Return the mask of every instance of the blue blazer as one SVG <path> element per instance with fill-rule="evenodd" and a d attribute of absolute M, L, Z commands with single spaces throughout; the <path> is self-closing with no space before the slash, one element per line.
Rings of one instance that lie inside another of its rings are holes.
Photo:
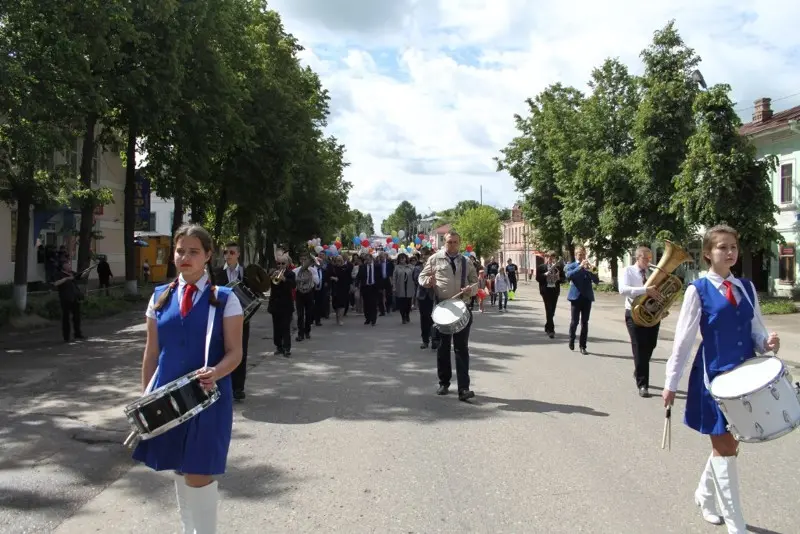
<path fill-rule="evenodd" d="M 594 297 L 593 284 L 600 284 L 599 278 L 596 274 L 581 268 L 579 262 L 575 261 L 566 265 L 565 270 L 566 278 L 571 282 L 567 299 L 571 301 L 577 300 L 580 296 L 590 301 L 594 301 Z"/>

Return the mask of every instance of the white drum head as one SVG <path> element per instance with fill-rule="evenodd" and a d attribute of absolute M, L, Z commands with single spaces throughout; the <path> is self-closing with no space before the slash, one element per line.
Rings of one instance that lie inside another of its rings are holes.
<path fill-rule="evenodd" d="M 732 370 L 716 377 L 711 384 L 711 392 L 714 397 L 731 399 L 750 394 L 757 391 L 776 379 L 781 373 L 784 367 L 782 362 L 778 359 L 773 357 L 757 357 L 743 363 Z"/>
<path fill-rule="evenodd" d="M 435 324 L 444 325 L 449 325 L 458 321 L 467 311 L 466 305 L 461 300 L 447 300 L 442 302 L 433 309 L 432 319 Z"/>

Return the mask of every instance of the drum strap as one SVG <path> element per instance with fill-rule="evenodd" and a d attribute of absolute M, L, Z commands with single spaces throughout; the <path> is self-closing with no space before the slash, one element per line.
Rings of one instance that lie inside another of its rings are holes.
<path fill-rule="evenodd" d="M 753 303 L 748 294 L 747 289 L 742 289 L 742 292 L 745 298 L 749 303 L 754 314 L 764 332 L 765 336 L 765 341 L 769 335 L 767 329 L 760 317 L 756 315 L 756 311 Z M 704 345 L 701 353 L 703 362 L 703 372 L 704 384 L 706 388 L 710 393 L 710 381 L 707 373 L 707 369 L 705 355 L 705 350 Z M 699 291 L 698 294 L 699 297 Z"/>
<path fill-rule="evenodd" d="M 207 324 L 207 329 L 205 346 L 204 367 L 208 367 L 210 344 L 212 336 L 214 323 L 216 312 L 216 306 L 210 305 Z M 147 387 L 144 393 L 145 395 L 150 393 L 155 383 L 155 381 L 158 371 L 158 366 L 153 374 Z M 216 296 L 218 292 L 214 294 Z"/>

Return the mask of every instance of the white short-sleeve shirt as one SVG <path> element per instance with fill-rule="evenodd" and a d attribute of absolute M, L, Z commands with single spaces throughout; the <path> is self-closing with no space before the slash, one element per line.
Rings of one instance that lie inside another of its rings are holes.
<path fill-rule="evenodd" d="M 239 299 L 233 294 L 227 299 L 223 315 L 223 317 L 230 317 L 239 315 L 243 315 L 243 310 Z M 193 297 L 193 303 L 194 305 L 202 294 L 210 285 L 208 282 L 208 275 L 204 274 L 202 278 L 196 283 L 197 289 Z M 155 294 L 153 294 L 149 302 L 146 312 L 146 317 L 156 320 L 156 314 L 154 309 L 155 301 Z M 179 285 L 177 295 L 178 299 L 182 299 L 185 289 L 186 283 L 181 274 L 179 278 Z"/>

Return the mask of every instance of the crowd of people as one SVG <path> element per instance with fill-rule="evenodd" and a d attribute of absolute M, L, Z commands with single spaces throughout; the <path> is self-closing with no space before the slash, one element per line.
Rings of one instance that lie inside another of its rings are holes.
<path fill-rule="evenodd" d="M 219 387 L 222 400 L 165 434 L 138 444 L 133 457 L 155 470 L 174 470 L 179 513 L 185 532 L 216 532 L 218 492 L 214 477 L 224 472 L 231 435 L 233 399 L 244 400 L 244 373 L 247 339 L 241 304 L 224 283 L 245 278 L 235 245 L 226 246 L 226 265 L 210 280 L 206 265 L 211 257 L 211 238 L 202 227 L 191 225 L 181 228 L 175 236 L 175 262 L 181 276 L 156 290 L 147 309 L 147 340 L 142 368 L 142 388 L 146 392 L 195 371 L 203 388 Z M 451 346 L 454 352 L 459 401 L 474 398 L 469 375 L 469 337 L 476 303 L 482 312 L 484 299 L 507 310 L 506 292 L 516 290 L 516 267 L 512 263 L 502 270 L 493 259 L 485 265 L 461 253 L 460 235 L 450 231 L 441 250 L 415 254 L 363 254 L 349 258 L 302 255 L 297 266 L 287 254 L 280 253 L 271 280 L 271 296 L 268 311 L 272 314 L 276 352 L 289 358 L 291 351 L 290 324 L 297 311 L 298 342 L 311 339 L 311 331 L 334 311 L 338 326 L 350 311 L 364 315 L 364 325 L 375 326 L 377 319 L 399 311 L 400 325 L 412 322 L 411 309 L 419 310 L 422 347 L 437 350 L 438 395 L 448 395 L 452 377 Z M 765 332 L 753 283 L 735 277 L 730 270 L 738 259 L 738 233 L 726 225 L 710 228 L 703 240 L 703 256 L 709 266 L 708 274 L 687 286 L 663 389 L 664 406 L 670 407 L 698 331 L 703 340 L 690 374 L 684 422 L 691 428 L 710 437 L 711 450 L 693 498 L 705 521 L 726 525 L 729 533 L 745 533 L 737 466 L 738 441 L 728 430 L 726 418 L 709 391 L 709 381 L 756 355 L 779 350 L 778 334 Z M 594 299 L 593 286 L 599 283 L 596 268 L 587 261 L 585 249 L 577 247 L 574 261 L 563 263 L 553 251 L 535 272 L 546 313 L 545 332 L 551 339 L 555 333 L 554 315 L 562 282 L 569 281 L 570 320 L 568 345 L 574 351 L 576 338 L 582 354 L 587 355 L 589 317 Z M 642 294 L 658 302 L 662 297 L 657 287 L 647 286 L 646 273 L 653 255 L 648 247 L 638 247 L 635 264 L 624 270 L 618 289 L 625 297 L 624 321 L 630 336 L 634 365 L 634 379 L 641 396 L 648 397 L 650 357 L 657 343 L 658 326 L 641 326 L 631 319 L 631 302 Z M 450 332 L 433 326 L 432 310 L 445 300 L 462 302 L 464 327 Z"/>

